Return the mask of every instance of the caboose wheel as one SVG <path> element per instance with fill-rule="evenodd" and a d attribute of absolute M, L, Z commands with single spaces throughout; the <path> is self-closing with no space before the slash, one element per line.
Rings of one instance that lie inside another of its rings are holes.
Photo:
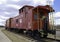
<path fill-rule="evenodd" d="M 44 35 L 43 33 L 43 38 L 47 38 L 48 34 L 49 33 L 45 33 Z"/>
<path fill-rule="evenodd" d="M 47 35 L 43 35 L 43 38 L 47 38 Z"/>
<path fill-rule="evenodd" d="M 41 34 L 38 30 L 34 30 L 36 31 L 33 31 L 33 38 L 39 40 L 41 38 Z"/>
<path fill-rule="evenodd" d="M 33 34 L 31 30 L 28 30 L 26 33 L 26 35 L 28 35 L 32 37 L 32 33 Z"/>
<path fill-rule="evenodd" d="M 7 30 L 7 26 L 5 29 Z"/>

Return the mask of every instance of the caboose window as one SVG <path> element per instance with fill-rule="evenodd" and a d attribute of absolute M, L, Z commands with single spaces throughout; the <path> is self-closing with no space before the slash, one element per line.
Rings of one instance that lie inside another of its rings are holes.
<path fill-rule="evenodd" d="M 18 19 L 16 19 L 16 23 L 18 23 Z"/>
<path fill-rule="evenodd" d="M 37 14 L 34 14 L 34 20 L 37 20 Z"/>
<path fill-rule="evenodd" d="M 40 11 L 40 17 L 41 19 L 44 15 L 44 12 Z"/>
<path fill-rule="evenodd" d="M 18 20 L 21 22 L 19 23 L 22 23 L 22 19 Z"/>

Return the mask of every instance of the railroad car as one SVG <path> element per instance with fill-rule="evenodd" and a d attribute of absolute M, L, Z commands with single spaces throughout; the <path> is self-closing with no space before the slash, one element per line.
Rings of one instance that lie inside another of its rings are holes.
<path fill-rule="evenodd" d="M 35 7 L 26 5 L 24 6 L 20 9 L 19 10 L 19 15 L 15 17 L 14 17 L 11 19 L 10 17 L 9 21 L 11 22 L 6 21 L 6 28 L 9 29 L 10 27 L 11 30 L 14 29 L 20 32 L 23 32 L 30 35 L 30 36 L 39 37 L 40 35 L 40 38 L 43 34 L 43 37 L 47 37 L 49 32 L 51 32 L 49 26 L 49 14 L 50 12 L 54 12 L 54 9 L 48 5 L 44 6 L 39 6 Z M 9 26 L 8 27 L 8 25 L 9 25 Z"/>
<path fill-rule="evenodd" d="M 7 20 L 6 21 L 5 27 L 6 29 L 11 28 L 11 19 L 13 18 L 10 18 Z"/>

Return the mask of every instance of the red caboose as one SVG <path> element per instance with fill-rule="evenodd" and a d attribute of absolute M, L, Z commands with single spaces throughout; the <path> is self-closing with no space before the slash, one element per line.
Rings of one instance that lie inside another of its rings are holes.
<path fill-rule="evenodd" d="M 38 36 L 35 34 L 38 34 L 40 36 L 42 30 L 44 34 L 42 35 L 45 37 L 47 37 L 49 29 L 49 14 L 50 12 L 54 12 L 54 9 L 48 5 L 44 6 L 39 6 L 35 7 L 26 5 L 27 6 L 23 6 L 20 10 L 19 8 L 19 15 L 11 19 L 13 20 L 10 22 L 9 21 L 10 25 L 10 27 L 8 28 L 19 29 L 17 30 L 24 32 L 25 30 L 27 35 L 28 34 L 32 35 L 33 33 L 33 36 Z M 7 25 L 6 24 L 6 26 L 7 26 Z M 8 24 L 8 25 L 9 25 L 9 24 Z"/>
<path fill-rule="evenodd" d="M 11 19 L 13 18 L 8 18 L 10 19 L 6 20 L 5 28 L 8 29 L 6 28 L 11 28 Z"/>

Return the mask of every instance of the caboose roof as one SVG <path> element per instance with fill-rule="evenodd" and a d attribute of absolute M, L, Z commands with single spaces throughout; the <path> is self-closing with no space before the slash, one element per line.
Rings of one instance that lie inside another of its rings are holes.
<path fill-rule="evenodd" d="M 34 8 L 33 7 L 33 6 L 26 5 L 24 6 L 23 7 L 19 9 L 19 11 L 25 8 L 26 7 Z"/>
<path fill-rule="evenodd" d="M 45 10 L 49 12 L 54 12 L 55 10 L 51 7 L 49 5 L 43 6 L 40 6 L 40 5 L 32 9 L 37 11 L 37 8 L 43 10 Z"/>

